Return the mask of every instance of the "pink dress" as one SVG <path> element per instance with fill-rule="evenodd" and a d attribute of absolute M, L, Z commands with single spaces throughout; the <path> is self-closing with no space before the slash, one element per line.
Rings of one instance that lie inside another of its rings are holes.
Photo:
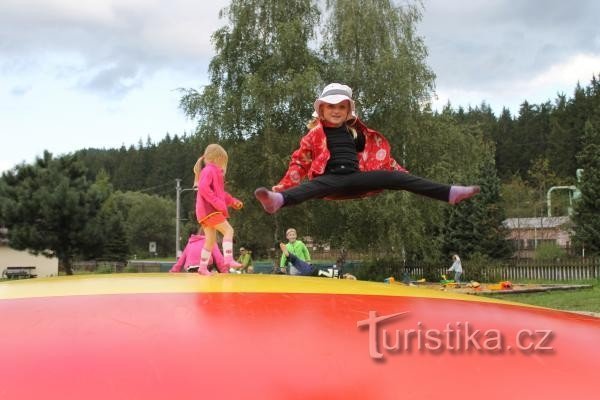
<path fill-rule="evenodd" d="M 198 185 L 198 190 L 196 200 L 196 217 L 199 222 L 218 212 L 222 213 L 225 218 L 229 218 L 228 207 L 240 201 L 225 191 L 224 184 L 223 169 L 212 163 L 206 163 L 205 167 L 201 170 Z"/>

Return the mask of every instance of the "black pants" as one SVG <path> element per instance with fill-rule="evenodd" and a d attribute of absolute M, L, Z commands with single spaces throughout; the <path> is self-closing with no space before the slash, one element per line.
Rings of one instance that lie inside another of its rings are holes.
<path fill-rule="evenodd" d="M 393 190 L 404 190 L 438 200 L 448 202 L 451 185 L 436 183 L 410 174 L 397 171 L 379 171 L 355 172 L 347 174 L 325 174 L 282 192 L 286 206 L 296 205 L 310 199 L 321 198 L 329 196 L 356 197 L 368 192 L 384 189 Z"/>

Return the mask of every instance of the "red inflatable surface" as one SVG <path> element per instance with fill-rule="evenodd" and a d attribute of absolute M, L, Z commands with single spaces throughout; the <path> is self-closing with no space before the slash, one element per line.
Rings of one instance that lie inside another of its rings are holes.
<path fill-rule="evenodd" d="M 536 399 L 599 399 L 597 379 L 600 368 L 600 319 L 538 308 L 508 304 L 471 296 L 453 296 L 431 290 L 372 283 L 296 277 L 239 275 L 208 277 L 192 275 L 143 274 L 78 278 L 57 278 L 0 283 L 0 399 L 191 399 L 208 398 L 231 399 L 428 399 L 435 398 Z"/>

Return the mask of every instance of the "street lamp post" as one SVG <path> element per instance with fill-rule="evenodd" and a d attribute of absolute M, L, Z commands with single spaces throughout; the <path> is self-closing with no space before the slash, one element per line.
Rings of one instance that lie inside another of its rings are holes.
<path fill-rule="evenodd" d="M 181 184 L 181 179 L 176 179 L 176 233 L 175 231 L 176 238 L 175 242 L 176 258 L 178 257 L 181 252 L 180 241 L 180 209 L 181 209 L 180 205 L 181 193 L 188 191 L 194 191 L 198 188 L 188 188 L 182 189 Z"/>

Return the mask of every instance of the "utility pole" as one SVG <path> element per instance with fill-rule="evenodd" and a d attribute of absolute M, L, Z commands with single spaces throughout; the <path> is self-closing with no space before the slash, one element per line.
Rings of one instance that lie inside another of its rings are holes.
<path fill-rule="evenodd" d="M 194 191 L 198 189 L 193 187 L 189 188 L 182 189 L 181 184 L 181 179 L 177 178 L 176 181 L 176 232 L 175 245 L 176 255 L 175 253 L 176 258 L 180 256 L 181 251 L 180 240 L 180 222 L 181 218 L 180 215 L 181 209 L 180 205 L 181 197 L 181 193 L 188 191 Z"/>
<path fill-rule="evenodd" d="M 176 234 L 175 245 L 175 258 L 179 257 L 180 251 L 180 205 L 181 183 L 181 179 L 176 179 L 176 229 L 175 236 Z"/>

